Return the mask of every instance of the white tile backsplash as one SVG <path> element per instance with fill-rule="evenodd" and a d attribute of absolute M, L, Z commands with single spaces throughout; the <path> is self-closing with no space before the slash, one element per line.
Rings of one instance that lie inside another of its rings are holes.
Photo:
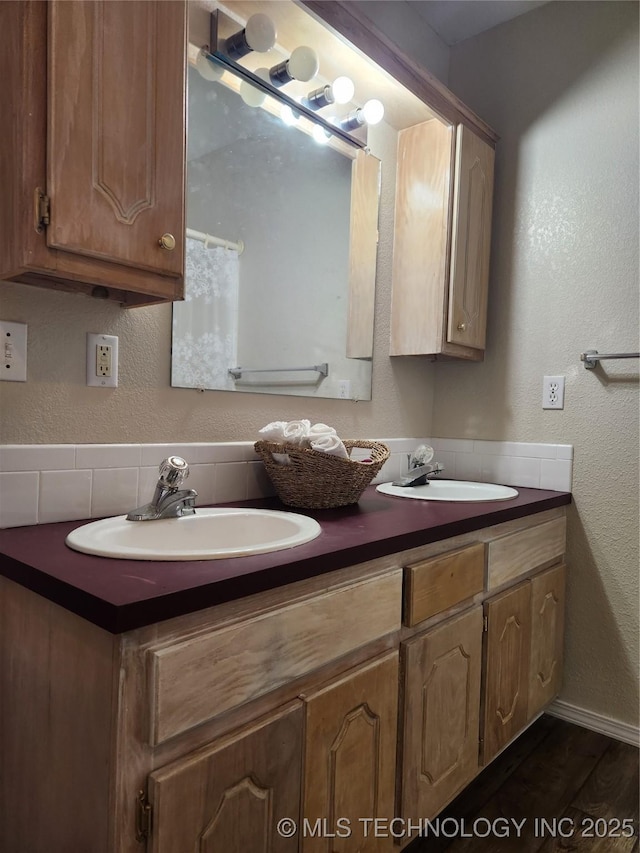
<path fill-rule="evenodd" d="M 157 481 L 159 463 L 168 456 L 177 453 L 188 460 L 191 470 L 188 485 L 198 491 L 200 505 L 251 499 L 274 494 L 274 489 L 254 451 L 253 442 L 82 445 L 0 445 L 0 528 L 122 514 L 150 500 Z M 565 491 L 571 491 L 574 447 L 567 445 L 413 437 L 377 439 L 387 444 L 392 453 L 373 483 L 396 479 L 407 470 L 407 455 L 421 443 L 431 444 L 436 451 L 434 460 L 445 465 L 444 477 L 471 481 L 488 480 L 507 485 Z"/>
<path fill-rule="evenodd" d="M 0 527 L 11 527 L 38 524 L 39 472 L 6 472 L 0 474 Z"/>
<path fill-rule="evenodd" d="M 94 470 L 91 506 L 91 518 L 123 514 L 137 506 L 138 492 L 138 468 L 106 468 Z"/>
<path fill-rule="evenodd" d="M 55 471 L 43 470 L 40 475 L 40 484 L 38 518 L 39 523 L 45 523 L 88 518 L 90 513 L 92 484 L 92 470 L 69 470 Z"/>

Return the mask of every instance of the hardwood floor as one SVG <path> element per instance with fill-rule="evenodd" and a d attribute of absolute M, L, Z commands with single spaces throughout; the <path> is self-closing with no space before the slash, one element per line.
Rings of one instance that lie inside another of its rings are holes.
<path fill-rule="evenodd" d="M 404 853 L 516 853 L 638 853 L 639 787 L 639 752 L 637 748 L 555 718 L 543 716 L 500 756 L 433 822 L 434 832 L 413 842 Z"/>

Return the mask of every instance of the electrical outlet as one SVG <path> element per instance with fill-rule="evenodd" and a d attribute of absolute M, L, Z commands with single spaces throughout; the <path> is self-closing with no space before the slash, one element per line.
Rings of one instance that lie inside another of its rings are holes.
<path fill-rule="evenodd" d="M 0 380 L 26 382 L 27 376 L 26 372 L 27 358 L 27 324 L 0 320 L 0 355 L 2 359 L 0 370 Z"/>
<path fill-rule="evenodd" d="M 564 398 L 565 376 L 543 376 L 543 386 L 542 409 L 564 409 Z"/>
<path fill-rule="evenodd" d="M 350 380 L 338 380 L 338 393 L 339 399 L 350 399 L 351 395 L 351 384 Z"/>
<path fill-rule="evenodd" d="M 86 357 L 87 385 L 99 387 L 118 387 L 118 337 L 109 335 L 87 333 L 87 352 Z"/>

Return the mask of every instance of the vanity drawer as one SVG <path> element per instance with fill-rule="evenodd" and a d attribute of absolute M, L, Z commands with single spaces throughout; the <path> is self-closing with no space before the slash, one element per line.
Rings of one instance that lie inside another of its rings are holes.
<path fill-rule="evenodd" d="M 402 571 L 398 569 L 383 575 L 335 589 L 221 628 L 148 650 L 151 691 L 151 744 L 158 744 L 237 706 L 263 695 L 344 655 L 400 628 Z"/>
<path fill-rule="evenodd" d="M 478 543 L 405 567 L 404 623 L 410 627 L 483 591 L 485 556 L 485 547 L 483 543 Z"/>
<path fill-rule="evenodd" d="M 535 569 L 560 559 L 565 554 L 566 540 L 566 519 L 564 516 L 501 537 L 488 544 L 488 573 L 487 590 L 495 589 L 522 576 Z"/>

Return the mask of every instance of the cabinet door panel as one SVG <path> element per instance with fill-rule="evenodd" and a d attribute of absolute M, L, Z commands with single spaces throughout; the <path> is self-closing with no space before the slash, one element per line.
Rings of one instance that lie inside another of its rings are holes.
<path fill-rule="evenodd" d="M 546 706 L 558 693 L 561 686 L 563 655 L 565 582 L 566 567 L 562 565 L 546 571 L 533 578 L 531 584 L 531 650 L 529 696 L 529 719 Z"/>
<path fill-rule="evenodd" d="M 153 826 L 150 849 L 154 853 L 176 853 L 186 851 L 237 853 L 295 853 L 298 843 L 296 837 L 284 838 L 277 832 L 277 821 L 284 816 L 297 819 L 300 804 L 299 791 L 302 751 L 302 706 L 297 702 L 265 719 L 151 774 L 149 789 L 153 810 Z"/>
<path fill-rule="evenodd" d="M 403 649 L 405 688 L 403 720 L 402 816 L 407 819 L 419 817 L 433 818 L 478 771 L 478 756 L 480 683 L 482 636 L 482 608 L 476 607 L 405 643 Z"/>
<path fill-rule="evenodd" d="M 530 617 L 531 585 L 526 582 L 499 595 L 485 603 L 485 612 L 488 622 L 485 653 L 484 688 L 484 732 L 482 756 L 485 764 L 523 728 L 528 718 L 528 691 L 530 648 Z"/>
<path fill-rule="evenodd" d="M 364 837 L 360 818 L 393 818 L 394 810 L 398 677 L 398 653 L 394 652 L 359 668 L 338 681 L 307 698 L 306 707 L 305 761 L 303 807 L 303 816 L 314 826 L 317 820 L 326 821 L 324 837 L 307 835 L 302 841 L 302 850 L 306 853 L 331 850 L 337 853 L 357 853 L 366 849 L 368 853 L 380 853 L 393 849 L 393 839 Z M 350 820 L 351 837 L 336 837 L 329 848 L 327 833 L 340 828 L 339 818 Z"/>
<path fill-rule="evenodd" d="M 453 220 L 453 234 L 449 299 L 448 331 L 447 338 L 449 342 L 484 350 L 486 324 L 494 166 L 495 150 L 463 125 L 458 125 Z"/>
<path fill-rule="evenodd" d="M 49 10 L 49 42 L 48 191 L 51 198 L 51 220 L 46 239 L 51 247 L 171 275 L 181 275 L 183 266 L 184 224 L 184 126 L 185 4 L 178 2 L 151 2 L 115 0 L 71 3 L 52 0 Z M 173 251 L 160 248 L 158 240 L 167 232 L 177 240 Z"/>

